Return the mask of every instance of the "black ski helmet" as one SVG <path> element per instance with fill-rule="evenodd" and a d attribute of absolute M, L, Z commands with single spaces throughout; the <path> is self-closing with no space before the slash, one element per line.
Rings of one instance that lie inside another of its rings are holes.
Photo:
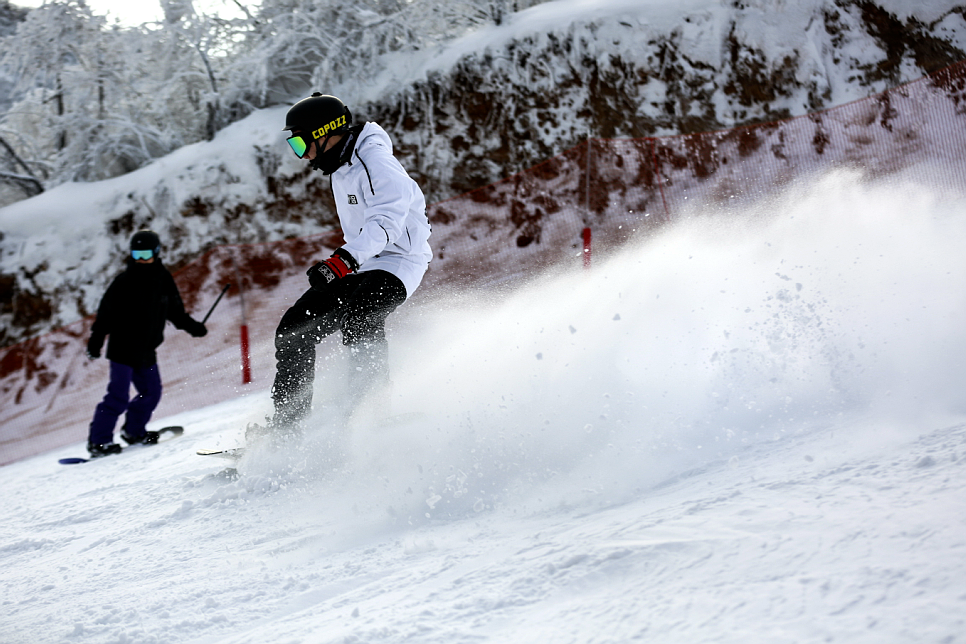
<path fill-rule="evenodd" d="M 348 130 L 352 123 L 351 113 L 342 101 L 336 97 L 315 92 L 310 97 L 300 100 L 290 108 L 286 116 L 286 124 L 284 129 L 301 134 L 308 140 L 314 140 L 326 138 L 329 134 L 340 134 Z"/>
<path fill-rule="evenodd" d="M 310 162 L 310 166 L 326 175 L 332 174 L 348 161 L 354 147 L 354 138 L 351 113 L 340 99 L 317 92 L 311 96 L 296 103 L 287 113 L 285 130 L 293 131 L 289 143 L 300 158 L 304 158 L 307 150 L 313 143 L 317 144 L 316 152 Z M 326 149 L 331 136 L 339 136 L 348 134 L 342 144 Z"/>
<path fill-rule="evenodd" d="M 130 250 L 152 250 L 155 256 L 160 255 L 160 248 L 161 244 L 159 236 L 154 232 L 150 230 L 140 230 L 133 235 L 130 241 Z"/>

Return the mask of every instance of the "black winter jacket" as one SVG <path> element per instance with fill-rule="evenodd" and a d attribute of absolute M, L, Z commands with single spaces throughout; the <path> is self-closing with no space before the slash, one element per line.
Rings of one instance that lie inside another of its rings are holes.
<path fill-rule="evenodd" d="M 106 356 L 109 360 L 134 367 L 145 367 L 157 363 L 156 349 L 163 341 L 163 333 L 166 320 L 170 320 L 176 327 L 197 335 L 205 328 L 185 312 L 181 296 L 171 275 L 158 258 L 151 264 L 138 264 L 128 257 L 127 268 L 112 281 L 100 303 L 95 321 L 92 327 L 88 350 L 95 355 L 99 354 L 105 338 L 109 336 Z"/>

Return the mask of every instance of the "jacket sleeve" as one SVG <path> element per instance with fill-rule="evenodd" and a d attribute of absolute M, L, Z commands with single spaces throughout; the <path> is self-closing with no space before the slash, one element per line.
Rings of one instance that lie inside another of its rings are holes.
<path fill-rule="evenodd" d="M 358 160 L 366 166 L 368 183 L 361 191 L 366 206 L 363 229 L 357 237 L 343 246 L 360 265 L 396 242 L 405 232 L 406 220 L 414 199 L 415 183 L 391 153 L 381 144 L 364 149 Z"/>
<path fill-rule="evenodd" d="M 103 345 L 106 336 L 110 334 L 114 328 L 117 308 L 117 304 L 118 278 L 114 278 L 101 300 L 99 304 L 97 313 L 91 329 L 91 335 L 88 346 L 99 350 Z"/>
<path fill-rule="evenodd" d="M 198 324 L 185 310 L 182 298 L 173 278 L 169 274 L 167 278 L 168 282 L 168 297 L 166 317 L 177 328 L 181 330 L 187 330 Z"/>

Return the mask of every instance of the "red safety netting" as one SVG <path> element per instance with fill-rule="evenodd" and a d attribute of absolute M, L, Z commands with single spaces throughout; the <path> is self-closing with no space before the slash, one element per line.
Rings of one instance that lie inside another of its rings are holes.
<path fill-rule="evenodd" d="M 436 257 L 412 306 L 452 291 L 493 288 L 544 269 L 583 265 L 585 229 L 593 231 L 593 253 L 608 253 L 633 238 L 693 212 L 727 213 L 745 207 L 794 183 L 835 168 L 853 167 L 874 178 L 898 173 L 942 187 L 966 188 L 966 62 L 902 87 L 840 107 L 797 118 L 717 132 L 639 139 L 591 139 L 531 169 L 502 181 L 429 207 Z M 208 324 L 209 336 L 196 340 L 169 327 L 158 357 L 166 394 L 155 414 L 158 418 L 252 393 L 264 394 L 274 374 L 273 331 L 282 313 L 306 287 L 304 269 L 316 257 L 340 245 L 339 233 L 259 244 L 216 247 L 175 274 L 189 312 L 201 319 L 226 282 L 233 285 Z M 88 318 L 0 351 L 0 464 L 86 438 L 87 426 L 107 383 L 107 361 L 88 362 L 83 353 L 92 319 Z M 240 330 L 244 324 L 250 338 L 251 383 L 243 384 Z M 267 395 L 259 403 L 270 409 Z"/>

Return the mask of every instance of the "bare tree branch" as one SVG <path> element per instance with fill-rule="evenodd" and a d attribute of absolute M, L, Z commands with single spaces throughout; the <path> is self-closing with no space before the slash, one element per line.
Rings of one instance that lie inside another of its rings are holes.
<path fill-rule="evenodd" d="M 36 196 L 44 191 L 43 185 L 34 177 L 0 171 L 0 180 L 17 186 L 24 190 L 28 197 Z"/>
<path fill-rule="evenodd" d="M 16 183 L 22 187 L 26 184 L 35 186 L 36 191 L 32 193 L 24 188 L 30 196 L 44 192 L 43 184 L 39 181 L 30 168 L 19 156 L 16 152 L 6 141 L 3 137 L 0 137 L 0 143 L 10 157 L 25 170 L 28 176 L 17 175 L 10 173 L 0 173 L 0 175 L 6 180 Z"/>

